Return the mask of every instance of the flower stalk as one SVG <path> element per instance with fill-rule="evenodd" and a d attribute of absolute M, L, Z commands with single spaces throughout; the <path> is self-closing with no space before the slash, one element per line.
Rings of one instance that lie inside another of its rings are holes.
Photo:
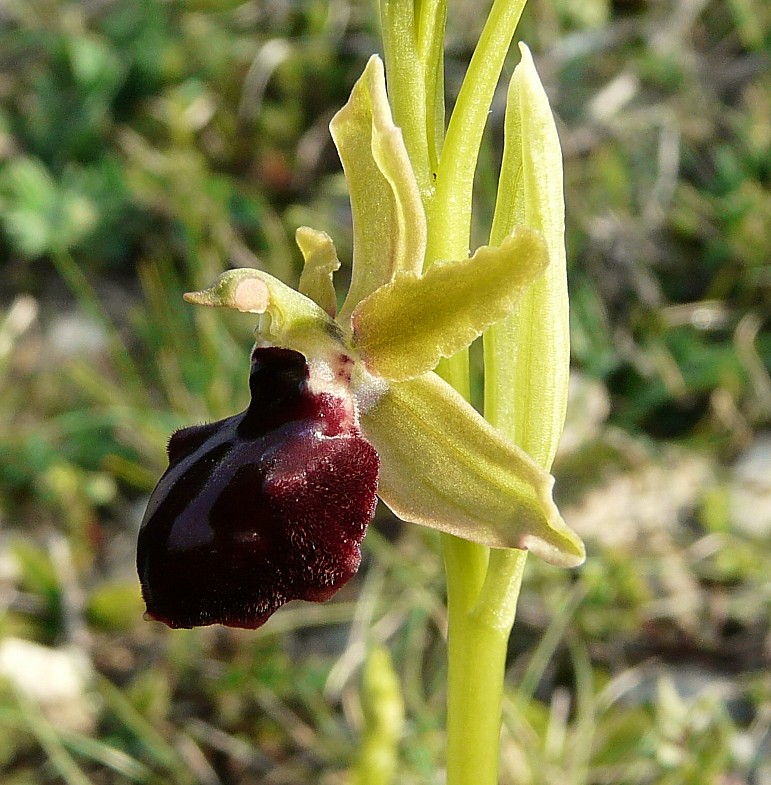
<path fill-rule="evenodd" d="M 490 244 L 496 247 L 520 224 L 543 231 L 551 258 L 547 274 L 530 288 L 513 314 L 492 326 L 484 335 L 485 418 L 549 470 L 554 457 L 565 414 L 569 352 L 561 154 L 550 110 L 527 49 L 522 47 L 523 59 L 512 80 L 507 101 L 506 140 Z M 447 784 L 452 785 L 495 785 L 497 781 L 502 697 L 507 646 L 515 615 L 527 553 L 522 550 L 495 549 L 445 533 L 442 543 L 448 598 Z M 479 149 L 490 106 L 525 0 L 495 0 L 467 71 L 444 138 L 432 148 L 441 151 L 436 160 L 434 191 L 425 203 L 427 212 L 426 267 L 441 259 L 463 258 L 469 250 L 473 187 Z M 440 60 L 431 63 L 424 58 L 408 79 L 402 79 L 407 58 L 389 72 L 389 94 L 396 108 L 407 103 L 403 94 L 410 91 L 416 96 L 435 95 L 436 79 L 427 83 L 443 65 Z M 437 372 L 468 400 L 469 396 L 468 351 L 464 350 L 441 362 Z M 406 132 L 405 143 L 418 172 L 424 167 L 425 149 L 433 147 L 430 132 L 426 141 Z M 399 5 L 404 16 L 410 3 L 388 3 L 383 1 L 384 40 L 409 40 L 402 17 L 401 29 L 388 30 L 390 6 Z M 421 3 L 422 23 L 431 4 Z M 437 17 L 444 26 L 444 3 Z M 417 101 L 424 112 L 426 101 Z"/>

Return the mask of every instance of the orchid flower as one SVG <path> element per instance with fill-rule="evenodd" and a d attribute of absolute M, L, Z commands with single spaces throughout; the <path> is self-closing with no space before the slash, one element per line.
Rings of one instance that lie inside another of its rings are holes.
<path fill-rule="evenodd" d="M 190 303 L 231 308 L 258 315 L 250 378 L 251 403 L 246 411 L 218 422 L 183 429 L 172 436 L 168 447 L 169 467 L 151 496 L 139 536 L 138 567 L 149 615 L 177 628 L 217 623 L 256 628 L 289 599 L 326 600 L 357 572 L 361 542 L 374 514 L 376 495 L 401 519 L 497 549 L 527 549 L 554 565 L 575 566 L 585 558 L 582 542 L 564 523 L 552 499 L 553 478 L 544 467 L 492 426 L 434 371 L 439 361 L 465 349 L 476 337 L 511 315 L 521 297 L 548 270 L 549 250 L 539 231 L 511 225 L 499 245 L 481 247 L 469 258 L 438 260 L 424 271 L 427 232 L 423 200 L 400 130 L 392 119 L 381 60 L 374 55 L 330 126 L 350 190 L 354 239 L 351 284 L 338 313 L 332 275 L 340 266 L 332 239 L 322 232 L 300 227 L 296 238 L 305 261 L 298 292 L 258 268 L 229 269 L 207 290 L 184 295 Z"/>

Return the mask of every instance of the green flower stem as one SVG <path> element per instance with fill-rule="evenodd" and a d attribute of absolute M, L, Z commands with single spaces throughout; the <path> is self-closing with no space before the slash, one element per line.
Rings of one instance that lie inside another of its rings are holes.
<path fill-rule="evenodd" d="M 437 170 L 445 131 L 444 80 L 444 40 L 447 11 L 447 0 L 423 0 L 420 4 L 418 24 L 418 49 L 423 69 L 426 88 L 426 130 L 429 160 L 432 176 Z"/>
<path fill-rule="evenodd" d="M 496 785 L 498 778 L 498 760 L 503 682 L 508 639 L 513 622 L 525 558 L 522 552 L 494 551 L 444 534 L 443 545 L 448 592 L 448 660 L 447 785 Z M 447 130 L 437 174 L 436 191 L 429 211 L 427 265 L 438 259 L 463 259 L 469 252 L 473 185 L 478 153 L 495 87 L 524 5 L 524 0 L 495 0 L 468 69 Z M 469 394 L 468 355 L 465 351 L 439 365 L 438 372 L 467 398 Z"/>
<path fill-rule="evenodd" d="M 443 141 L 441 134 L 442 47 L 437 45 L 437 31 L 443 31 L 446 0 L 422 0 L 416 29 L 414 4 L 400 0 L 380 0 L 390 98 L 397 125 L 401 126 L 427 211 L 428 237 L 425 266 L 437 260 L 465 259 L 469 254 L 473 185 L 479 149 L 493 95 L 526 0 L 495 0 L 466 75 Z M 494 550 L 445 534 L 442 538 L 448 590 L 448 668 L 447 785 L 496 785 L 504 672 L 508 639 L 514 619 L 525 559 L 525 552 Z M 468 400 L 470 396 L 467 350 L 441 362 L 436 371 Z"/>
<path fill-rule="evenodd" d="M 525 4 L 525 0 L 495 0 L 470 63 L 449 122 L 436 177 L 436 191 L 428 216 L 429 228 L 426 264 L 440 259 L 465 258 L 469 251 L 473 185 L 479 149 L 493 95 L 515 30 Z"/>
<path fill-rule="evenodd" d="M 430 204 L 434 188 L 430 169 L 427 132 L 427 121 L 426 84 L 424 68 L 418 49 L 418 34 L 413 3 L 402 0 L 381 0 L 380 8 L 384 47 L 384 54 L 388 84 L 389 99 L 395 124 L 401 128 L 424 205 Z"/>
<path fill-rule="evenodd" d="M 469 252 L 473 184 L 479 149 L 493 95 L 515 30 L 525 4 L 525 0 L 495 0 L 473 55 L 454 108 L 443 144 L 436 179 L 433 201 L 428 207 L 428 241 L 426 255 L 426 267 L 438 259 L 448 260 L 465 258 Z M 470 392 L 468 377 L 468 353 L 464 351 L 440 364 L 436 371 L 468 399 Z"/>
<path fill-rule="evenodd" d="M 508 639 L 513 622 L 526 554 L 522 551 L 490 549 L 446 535 L 443 539 L 444 560 L 448 579 L 448 613 L 449 617 L 448 656 L 447 785 L 498 785 L 498 759 L 503 687 Z"/>
<path fill-rule="evenodd" d="M 508 640 L 513 623 L 527 554 L 523 551 L 491 549 L 445 534 L 442 539 L 448 591 L 447 785 L 497 785 L 501 711 Z"/>

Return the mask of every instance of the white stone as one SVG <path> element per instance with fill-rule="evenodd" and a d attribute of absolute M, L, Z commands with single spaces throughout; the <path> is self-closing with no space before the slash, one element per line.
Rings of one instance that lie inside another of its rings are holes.
<path fill-rule="evenodd" d="M 771 536 L 771 433 L 763 433 L 758 436 L 753 443 L 738 459 L 733 469 L 733 476 L 729 487 L 730 515 L 733 526 L 742 533 L 755 537 L 764 538 Z"/>
<path fill-rule="evenodd" d="M 74 648 L 53 648 L 19 638 L 7 638 L 0 643 L 0 679 L 6 679 L 16 691 L 38 704 L 49 721 L 58 728 L 86 732 L 93 726 L 95 716 L 94 705 L 87 695 L 91 674 L 90 662 L 82 651 Z"/>

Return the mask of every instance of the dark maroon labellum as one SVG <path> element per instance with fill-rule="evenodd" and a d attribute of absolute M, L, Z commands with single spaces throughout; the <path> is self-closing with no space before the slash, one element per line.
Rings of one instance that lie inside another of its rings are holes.
<path fill-rule="evenodd" d="M 168 446 L 169 466 L 151 496 L 139 535 L 137 565 L 149 616 L 176 628 L 218 623 L 247 628 L 260 627 L 277 608 L 293 599 L 325 601 L 356 573 L 361 560 L 360 545 L 375 508 L 379 459 L 372 445 L 360 434 L 351 397 L 310 390 L 308 363 L 302 354 L 284 348 L 257 348 L 253 351 L 250 384 L 252 399 L 247 411 L 218 422 L 183 429 L 172 436 Z"/>

